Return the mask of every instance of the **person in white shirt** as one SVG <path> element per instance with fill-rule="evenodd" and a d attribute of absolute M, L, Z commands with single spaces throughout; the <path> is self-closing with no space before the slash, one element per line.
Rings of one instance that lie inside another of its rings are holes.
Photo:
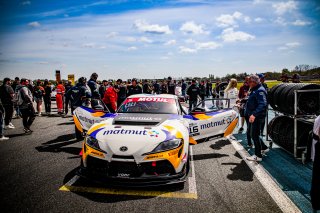
<path fill-rule="evenodd" d="M 178 82 L 178 83 L 175 89 L 175 95 L 179 97 L 180 96 L 182 95 L 182 91 L 181 82 Z"/>
<path fill-rule="evenodd" d="M 231 79 L 229 82 L 229 83 L 227 87 L 224 91 L 224 98 L 226 98 L 230 99 L 230 103 L 229 108 L 231 108 L 236 105 L 236 102 L 238 97 L 237 80 L 235 79 Z M 228 107 L 228 103 L 226 100 L 225 105 L 225 107 Z"/>

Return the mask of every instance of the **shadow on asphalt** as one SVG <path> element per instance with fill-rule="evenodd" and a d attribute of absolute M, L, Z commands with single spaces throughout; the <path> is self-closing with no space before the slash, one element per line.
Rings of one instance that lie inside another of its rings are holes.
<path fill-rule="evenodd" d="M 229 162 L 231 163 L 222 163 L 222 165 L 233 165 L 236 167 L 231 168 L 232 173 L 227 175 L 227 178 L 230 180 L 234 180 L 251 181 L 249 182 L 253 181 L 253 173 L 243 159 L 240 163 Z M 237 152 L 233 155 L 236 157 L 240 159 L 242 159 L 238 152 Z"/>
<path fill-rule="evenodd" d="M 72 191 L 70 192 L 95 202 L 104 203 L 113 203 L 132 200 L 138 200 L 156 198 L 153 196 L 141 196 L 123 195 L 101 194 L 85 192 L 76 192 Z M 128 190 L 128 187 L 112 186 L 99 182 L 95 182 L 92 180 L 80 177 L 76 182 L 71 185 L 73 186 L 84 187 L 103 188 L 121 190 Z M 163 194 L 170 192 L 177 192 L 183 190 L 180 186 L 171 185 L 169 186 L 163 186 L 143 187 L 139 187 L 129 188 L 129 190 L 140 191 L 143 193 L 143 191 L 152 191 L 163 192 Z M 80 168 L 79 166 L 68 173 L 65 177 L 63 181 L 63 185 L 67 184 L 69 180 L 71 180 L 76 174 L 77 176 L 77 172 Z"/>
<path fill-rule="evenodd" d="M 220 158 L 230 156 L 226 154 L 214 153 L 210 153 L 208 154 L 201 154 L 193 155 L 193 159 L 196 161 L 199 160 L 203 160 L 216 158 Z"/>
<path fill-rule="evenodd" d="M 216 142 L 215 143 L 210 145 L 210 149 L 211 148 L 215 150 L 219 150 L 223 147 L 227 145 L 230 145 L 230 142 L 227 140 L 220 140 Z"/>
<path fill-rule="evenodd" d="M 39 146 L 35 147 L 36 150 L 40 152 L 55 152 L 53 153 L 61 152 L 68 153 L 74 155 L 79 155 L 81 148 L 79 147 L 69 147 L 69 145 L 74 144 L 79 142 L 81 140 L 78 140 L 74 139 L 74 134 L 70 134 L 66 135 L 63 135 L 59 136 L 55 139 L 41 144 L 41 146 Z"/>
<path fill-rule="evenodd" d="M 19 133 L 17 134 L 6 135 L 10 138 L 13 138 L 27 135 L 24 133 Z"/>
<path fill-rule="evenodd" d="M 67 125 L 73 125 L 75 123 L 73 122 L 67 122 L 65 123 L 59 123 L 58 126 Z"/>

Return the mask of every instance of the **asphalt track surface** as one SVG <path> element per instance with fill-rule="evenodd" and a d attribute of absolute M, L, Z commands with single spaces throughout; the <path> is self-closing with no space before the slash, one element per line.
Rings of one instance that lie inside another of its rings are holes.
<path fill-rule="evenodd" d="M 174 186 L 131 190 L 120 188 L 112 188 L 96 184 L 84 179 L 78 179 L 75 173 L 80 163 L 81 141 L 74 140 L 74 129 L 72 118 L 50 117 L 37 117 L 32 128 L 34 132 L 30 135 L 24 135 L 22 128 L 22 119 L 16 119 L 12 120 L 17 129 L 5 131 L 11 140 L 0 142 L 1 146 L 0 150 L 1 212 L 130 212 L 246 212 L 282 212 L 229 141 L 224 139 L 205 142 L 192 146 L 194 166 L 183 189 Z"/>

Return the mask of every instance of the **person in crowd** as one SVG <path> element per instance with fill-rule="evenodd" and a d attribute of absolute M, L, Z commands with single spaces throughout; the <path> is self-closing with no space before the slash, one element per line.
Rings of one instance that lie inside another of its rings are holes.
<path fill-rule="evenodd" d="M 185 98 L 186 96 L 187 84 L 184 79 L 182 79 L 181 88 L 181 92 L 183 97 Z"/>
<path fill-rule="evenodd" d="M 34 82 L 30 79 L 29 78 L 28 83 L 29 81 L 28 88 L 33 94 L 34 88 Z"/>
<path fill-rule="evenodd" d="M 86 78 L 84 77 L 80 77 L 78 80 L 77 84 L 70 89 L 68 91 L 66 94 L 66 99 L 67 97 L 70 101 L 71 112 L 73 113 L 73 112 L 76 108 L 84 105 L 87 106 L 89 105 L 89 100 L 91 97 L 91 92 L 87 86 L 86 85 Z"/>
<path fill-rule="evenodd" d="M 39 80 L 38 80 L 35 87 L 34 88 L 33 94 L 34 96 L 34 101 L 36 102 L 37 108 L 37 112 L 38 116 L 41 116 L 42 108 L 43 98 L 45 94 L 45 90 L 44 89 L 41 85 L 41 81 Z"/>
<path fill-rule="evenodd" d="M 47 115 L 50 115 L 51 111 L 51 100 L 52 88 L 48 80 L 46 79 L 44 82 L 44 96 L 43 98 L 45 107 L 45 111 Z"/>
<path fill-rule="evenodd" d="M 102 83 L 99 88 L 99 93 L 101 100 L 104 96 L 104 94 L 106 90 L 108 85 L 108 81 L 107 80 L 103 80 Z"/>
<path fill-rule="evenodd" d="M 11 82 L 10 78 L 4 78 L 2 86 L 0 88 L 0 96 L 5 112 L 5 129 L 13 129 L 15 128 L 11 121 L 12 121 L 14 109 L 14 94 L 15 94 L 13 89 L 11 86 Z"/>
<path fill-rule="evenodd" d="M 174 81 L 172 81 L 172 77 L 168 77 L 168 81 L 167 85 L 168 89 L 168 94 L 176 95 L 175 94 L 175 89 L 176 85 Z"/>
<path fill-rule="evenodd" d="M 160 90 L 160 85 L 157 80 L 155 80 L 153 86 L 154 90 L 154 94 L 160 94 L 161 88 Z"/>
<path fill-rule="evenodd" d="M 168 86 L 166 82 L 164 81 L 162 81 L 161 88 L 160 87 L 161 91 L 161 94 L 168 94 Z"/>
<path fill-rule="evenodd" d="M 147 94 L 151 94 L 152 92 L 152 90 L 148 81 L 149 80 L 145 80 L 143 86 L 143 93 Z"/>
<path fill-rule="evenodd" d="M 229 81 L 228 85 L 224 91 L 224 98 L 226 98 L 230 99 L 229 107 L 231 108 L 236 105 L 236 102 L 238 97 L 237 80 L 233 78 Z M 228 107 L 228 102 L 226 102 L 226 107 Z"/>
<path fill-rule="evenodd" d="M 244 129 L 245 115 L 245 105 L 247 101 L 247 98 L 250 87 L 249 86 L 249 76 L 247 76 L 246 78 L 245 76 L 245 80 L 242 86 L 240 87 L 238 97 L 238 102 L 240 118 L 240 126 L 239 133 L 242 133 Z"/>
<path fill-rule="evenodd" d="M 64 94 L 64 117 L 67 117 L 67 115 L 69 111 L 69 107 L 71 107 L 70 99 L 68 99 Z M 71 81 L 67 81 L 65 84 L 65 95 L 72 87 L 72 83 Z"/>
<path fill-rule="evenodd" d="M 289 78 L 287 74 L 285 73 L 283 74 L 282 74 L 280 78 L 283 83 L 289 83 Z"/>
<path fill-rule="evenodd" d="M 210 95 L 211 97 L 212 83 L 210 81 L 206 81 L 206 96 L 208 99 Z"/>
<path fill-rule="evenodd" d="M 59 81 L 57 86 L 56 87 L 56 102 L 58 110 L 58 114 L 62 115 L 63 113 L 63 98 L 65 93 L 65 89 L 62 83 L 62 81 Z"/>
<path fill-rule="evenodd" d="M 87 84 L 89 87 L 91 91 L 92 99 L 99 99 L 100 95 L 99 94 L 99 90 L 97 82 L 98 76 L 98 74 L 97 73 L 93 73 L 90 78 L 90 79 Z"/>
<path fill-rule="evenodd" d="M 205 103 L 206 89 L 205 82 L 203 81 L 202 80 L 199 86 L 200 91 L 200 95 L 199 95 L 201 99 L 202 105 L 202 107 L 205 107 Z"/>
<path fill-rule="evenodd" d="M 106 91 L 104 96 L 103 101 L 106 105 L 111 113 L 115 113 L 117 109 L 118 93 L 120 88 L 118 84 L 117 84 L 112 87 L 109 87 Z"/>
<path fill-rule="evenodd" d="M 175 91 L 175 95 L 178 96 L 178 97 L 182 95 L 182 91 L 181 82 L 177 82 L 179 83 L 176 85 Z"/>
<path fill-rule="evenodd" d="M 314 212 L 316 212 L 320 210 L 320 204 L 319 200 L 320 196 L 320 114 L 315 120 L 314 126 L 313 129 L 313 133 L 312 152 L 311 157 L 313 161 L 312 177 L 311 190 L 311 201 Z"/>
<path fill-rule="evenodd" d="M 196 85 L 196 81 L 197 80 L 193 79 L 191 84 L 189 88 L 187 90 L 187 94 L 189 97 L 189 112 L 191 112 L 197 105 L 198 97 L 200 94 L 200 90 L 198 86 Z"/>
<path fill-rule="evenodd" d="M 125 84 L 125 83 L 122 82 L 122 79 L 118 79 L 116 82 L 117 85 L 119 85 L 119 90 L 118 95 L 117 106 L 120 107 L 123 102 L 126 98 L 127 92 L 127 88 Z"/>
<path fill-rule="evenodd" d="M 6 137 L 4 134 L 4 122 L 5 110 L 2 104 L 1 98 L 0 100 L 0 141 L 8 140 L 9 138 L 10 137 Z"/>
<path fill-rule="evenodd" d="M 131 83 L 132 83 L 129 87 L 128 85 L 127 92 L 127 97 L 130 97 L 128 96 L 136 94 L 140 94 L 142 93 L 142 89 L 137 83 L 137 79 L 133 78 L 135 79 L 132 79 Z"/>
<path fill-rule="evenodd" d="M 292 83 L 301 83 L 300 79 L 300 75 L 296 73 L 292 76 Z"/>
<path fill-rule="evenodd" d="M 251 136 L 247 138 L 249 147 L 252 147 L 251 137 L 253 141 L 255 146 L 255 153 L 253 156 L 247 157 L 247 160 L 252 161 L 262 161 L 262 155 L 269 151 L 268 147 L 264 143 L 260 136 L 260 126 L 263 119 L 265 119 L 266 114 L 267 100 L 267 93 L 264 87 L 261 85 L 259 77 L 256 75 L 251 75 L 249 80 L 250 92 L 246 105 L 245 110 L 246 121 L 248 125 L 247 131 L 247 135 Z"/>
<path fill-rule="evenodd" d="M 16 90 L 17 88 L 20 84 L 20 79 L 19 77 L 15 77 L 15 79 L 13 83 L 12 84 L 13 91 L 15 92 L 16 95 Z M 15 113 L 14 118 L 19 118 L 21 117 L 21 113 L 20 112 L 19 107 L 16 106 L 16 103 L 14 103 Z"/>
<path fill-rule="evenodd" d="M 28 86 L 29 85 L 29 81 L 26 79 L 22 78 L 20 83 L 22 84 L 17 88 L 18 92 L 18 98 L 17 103 L 20 109 L 22 115 L 24 130 L 26 134 L 28 134 L 32 133 L 31 126 L 33 123 L 35 119 L 35 110 L 33 106 L 33 96 Z"/>
<path fill-rule="evenodd" d="M 268 87 L 266 83 L 265 82 L 265 75 L 263 74 L 258 74 L 262 87 L 263 86 L 267 92 L 268 94 Z M 264 131 L 266 119 L 264 119 L 261 124 L 260 132 L 261 136 L 264 136 Z M 267 108 L 266 109 L 267 111 Z M 267 112 L 266 113 L 267 115 Z"/>

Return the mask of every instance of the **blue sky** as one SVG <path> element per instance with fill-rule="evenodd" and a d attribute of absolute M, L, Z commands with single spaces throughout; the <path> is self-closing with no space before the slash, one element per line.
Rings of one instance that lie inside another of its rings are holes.
<path fill-rule="evenodd" d="M 54 79 L 54 70 L 59 69 L 62 73 L 62 77 L 66 78 L 67 74 L 75 74 L 77 78 L 81 76 L 89 77 L 92 72 L 98 72 L 100 79 L 133 78 L 161 78 L 169 76 L 177 77 L 198 76 L 202 77 L 210 75 L 223 76 L 229 73 L 279 71 L 285 67 L 290 69 L 299 64 L 320 65 L 320 2 L 316 0 L 305 1 L 283 0 L 274 1 L 264 0 L 219 0 L 141 1 L 116 0 L 112 1 L 84 1 L 23 0 L 21 1 L 1 1 L 0 6 L 1 13 L 0 18 L 0 78 L 7 77 L 47 78 Z"/>

